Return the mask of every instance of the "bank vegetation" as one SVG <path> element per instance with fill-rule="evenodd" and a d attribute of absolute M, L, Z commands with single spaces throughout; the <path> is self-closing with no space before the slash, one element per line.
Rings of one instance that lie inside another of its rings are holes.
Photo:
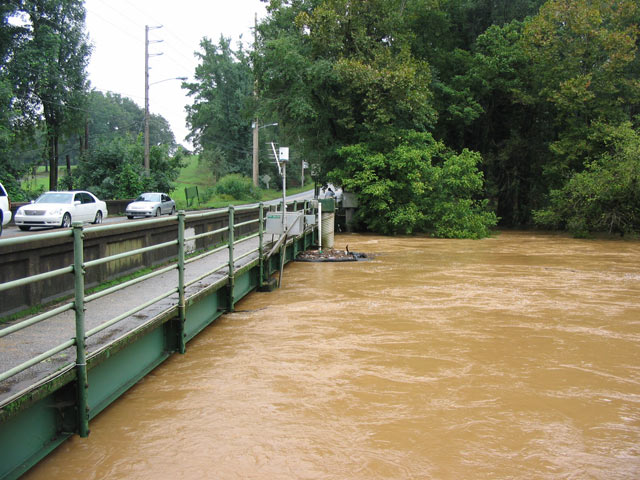
<path fill-rule="evenodd" d="M 425 232 L 442 237 L 481 238 L 496 226 L 560 229 L 583 237 L 598 232 L 637 234 L 640 230 L 640 60 L 638 53 L 640 9 L 636 0 L 271 0 L 251 42 L 234 46 L 228 38 L 203 38 L 196 54 L 199 63 L 193 77 L 182 85 L 193 100 L 186 113 L 193 144 L 203 170 L 218 180 L 228 175 L 251 176 L 252 121 L 260 120 L 260 143 L 274 141 L 291 149 L 290 177 L 295 186 L 304 160 L 319 183 L 331 182 L 357 195 L 361 203 L 355 220 L 360 229 L 389 234 Z M 12 161 L 21 141 L 36 139 L 37 159 L 47 158 L 52 168 L 57 160 L 58 144 L 78 145 L 78 174 L 68 185 L 125 194 L 124 190 L 158 186 L 172 187 L 182 162 L 180 150 L 160 118 L 156 119 L 152 176 L 142 175 L 139 126 L 140 113 L 124 98 L 90 91 L 84 67 L 90 54 L 83 31 L 84 7 L 81 0 L 12 1 L 1 7 L 0 41 L 0 162 L 4 177 L 17 178 L 27 163 Z M 278 174 L 266 150 L 260 156 L 261 186 L 279 184 Z M 36 57 L 39 75 L 50 82 L 33 82 L 33 68 Z M 27 19 L 24 27 L 7 21 L 17 15 Z M 94 140 L 85 145 L 86 126 L 91 124 Z"/>

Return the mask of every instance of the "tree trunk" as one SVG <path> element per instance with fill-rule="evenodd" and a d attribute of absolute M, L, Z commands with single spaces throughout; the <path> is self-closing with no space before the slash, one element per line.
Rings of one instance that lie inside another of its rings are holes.
<path fill-rule="evenodd" d="M 58 176 L 58 153 L 57 136 L 54 132 L 49 138 L 48 157 L 49 155 L 49 188 L 52 192 L 57 190 Z"/>
<path fill-rule="evenodd" d="M 84 151 L 87 152 L 89 148 L 89 126 L 88 119 L 85 119 L 84 132 Z"/>

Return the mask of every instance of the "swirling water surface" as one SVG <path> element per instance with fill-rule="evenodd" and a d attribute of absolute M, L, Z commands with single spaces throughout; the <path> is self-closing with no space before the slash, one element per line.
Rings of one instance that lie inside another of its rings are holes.
<path fill-rule="evenodd" d="M 478 241 L 338 235 L 335 247 L 374 254 L 370 261 L 346 263 L 296 263 L 286 266 L 282 289 L 269 293 L 253 293 L 187 345 L 187 353 L 170 358 L 91 422 L 91 436 L 66 442 L 24 477 L 32 479 L 393 479 L 640 479 L 640 243 L 635 241 L 577 240 L 564 236 L 534 233 L 506 232 Z"/>

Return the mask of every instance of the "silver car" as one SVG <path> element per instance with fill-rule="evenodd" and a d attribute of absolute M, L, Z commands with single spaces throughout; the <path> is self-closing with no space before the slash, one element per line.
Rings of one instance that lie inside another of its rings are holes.
<path fill-rule="evenodd" d="M 21 207 L 16 211 L 14 222 L 21 230 L 26 231 L 33 227 L 52 227 L 59 226 L 63 228 L 69 228 L 73 222 L 90 222 L 99 225 L 108 215 L 106 203 L 100 200 L 91 193 L 86 191 L 50 191 L 43 194 L 30 204 Z"/>
<path fill-rule="evenodd" d="M 176 210 L 175 202 L 165 193 L 154 192 L 142 193 L 134 202 L 127 205 L 125 212 L 128 219 L 132 219 L 135 217 L 156 217 L 165 214 L 173 215 Z"/>

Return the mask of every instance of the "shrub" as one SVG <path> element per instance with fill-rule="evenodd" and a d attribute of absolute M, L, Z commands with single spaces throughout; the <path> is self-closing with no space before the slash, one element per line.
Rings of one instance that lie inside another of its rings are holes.
<path fill-rule="evenodd" d="M 261 193 L 259 189 L 254 186 L 251 179 L 237 174 L 231 174 L 223 177 L 219 180 L 215 187 L 216 194 L 221 195 L 225 195 L 236 200 L 252 200 L 256 201 L 260 199 Z"/>
<path fill-rule="evenodd" d="M 451 152 L 427 133 L 407 132 L 390 151 L 380 152 L 365 144 L 360 144 L 341 148 L 338 153 L 343 160 L 343 167 L 330 172 L 329 180 L 343 186 L 345 190 L 357 194 L 360 204 L 356 219 L 359 225 L 370 231 L 386 234 L 408 234 L 420 232 L 429 232 L 436 236 L 454 238 L 481 238 L 490 235 L 489 228 L 498 223 L 495 214 L 487 209 L 487 201 L 479 198 L 483 188 L 483 177 L 477 166 L 481 155 L 466 150 L 459 154 Z"/>

